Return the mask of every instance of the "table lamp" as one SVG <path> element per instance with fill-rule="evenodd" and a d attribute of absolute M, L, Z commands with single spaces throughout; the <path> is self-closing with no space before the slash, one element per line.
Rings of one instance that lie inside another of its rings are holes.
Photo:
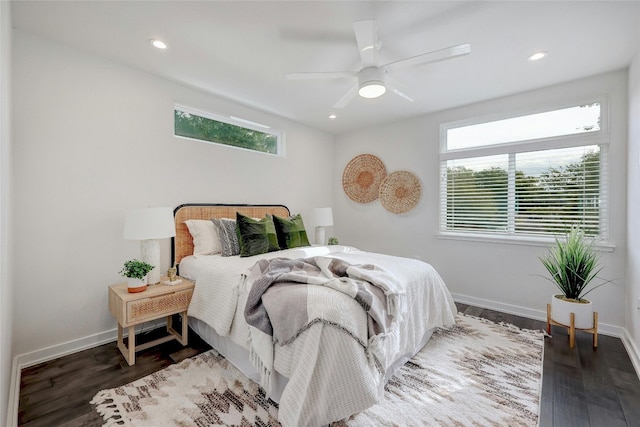
<path fill-rule="evenodd" d="M 140 240 L 141 260 L 155 267 L 147 276 L 147 284 L 155 284 L 160 282 L 160 248 L 159 239 L 169 238 L 175 236 L 175 226 L 172 207 L 150 207 L 148 208 L 142 208 L 130 209 L 126 211 L 123 238 L 129 240 Z"/>
<path fill-rule="evenodd" d="M 326 244 L 325 235 L 325 227 L 333 225 L 332 207 L 325 207 L 323 208 L 314 208 L 313 213 L 313 217 L 316 228 L 315 240 L 316 244 L 324 245 Z"/>

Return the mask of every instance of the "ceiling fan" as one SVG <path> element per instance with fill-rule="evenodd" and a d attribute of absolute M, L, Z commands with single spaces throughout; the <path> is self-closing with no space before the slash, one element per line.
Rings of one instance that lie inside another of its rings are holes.
<path fill-rule="evenodd" d="M 409 101 L 413 101 L 412 97 L 406 93 L 399 82 L 388 74 L 402 68 L 436 62 L 467 54 L 471 52 L 470 44 L 465 43 L 421 54 L 411 57 L 382 65 L 378 64 L 378 52 L 381 46 L 381 42 L 377 36 L 377 26 L 375 20 L 354 21 L 353 26 L 362 64 L 362 68 L 358 71 L 314 72 L 299 72 L 286 74 L 286 78 L 290 80 L 315 79 L 357 78 L 357 82 L 337 101 L 333 108 L 343 108 L 352 100 L 356 93 L 365 98 L 376 98 L 382 95 L 389 89 L 401 97 Z"/>

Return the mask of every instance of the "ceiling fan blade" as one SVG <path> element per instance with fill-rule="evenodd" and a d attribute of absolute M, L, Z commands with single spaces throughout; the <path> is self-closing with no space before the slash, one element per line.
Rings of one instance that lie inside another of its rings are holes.
<path fill-rule="evenodd" d="M 380 46 L 377 35 L 377 25 L 375 20 L 364 20 L 362 21 L 355 21 L 353 24 L 354 31 L 362 63 L 363 68 L 374 66 L 377 64 L 378 52 L 379 46 Z"/>
<path fill-rule="evenodd" d="M 408 93 L 405 87 L 397 80 L 387 75 L 386 85 L 392 92 L 408 101 L 413 102 L 414 100 Z"/>
<path fill-rule="evenodd" d="M 339 72 L 306 72 L 288 73 L 285 75 L 288 80 L 317 79 L 329 79 L 340 78 L 357 77 L 358 73 L 350 71 L 341 71 Z"/>
<path fill-rule="evenodd" d="M 358 88 L 358 84 L 354 84 L 336 103 L 333 107 L 334 108 L 339 109 L 343 108 L 354 98 L 357 93 Z"/>
<path fill-rule="evenodd" d="M 422 54 L 409 58 L 387 64 L 382 67 L 386 68 L 389 72 L 403 68 L 418 65 L 436 62 L 446 60 L 451 58 L 468 54 L 471 52 L 470 44 L 466 43 Z"/>

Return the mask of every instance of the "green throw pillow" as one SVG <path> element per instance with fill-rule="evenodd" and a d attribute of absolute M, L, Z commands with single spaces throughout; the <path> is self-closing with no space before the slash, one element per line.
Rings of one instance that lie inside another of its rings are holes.
<path fill-rule="evenodd" d="M 240 248 L 240 256 L 245 257 L 275 251 L 280 249 L 278 242 L 274 223 L 272 218 L 268 216 L 259 220 L 254 219 L 241 214 L 237 213 L 236 223 L 237 225 L 236 229 Z"/>
<path fill-rule="evenodd" d="M 274 221 L 272 215 L 267 215 L 260 221 L 264 221 L 266 225 L 266 230 L 267 236 L 269 243 L 269 252 L 273 251 L 277 251 L 281 249 L 277 238 L 277 234 Z"/>
<path fill-rule="evenodd" d="M 287 249 L 304 246 L 310 246 L 310 244 L 306 232 L 301 215 L 297 214 L 288 218 L 288 219 L 279 217 L 275 215 L 273 217 L 279 245 L 281 249 Z"/>

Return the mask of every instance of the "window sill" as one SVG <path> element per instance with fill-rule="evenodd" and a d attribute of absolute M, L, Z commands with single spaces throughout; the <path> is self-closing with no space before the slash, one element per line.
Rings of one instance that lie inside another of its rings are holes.
<path fill-rule="evenodd" d="M 467 233 L 441 232 L 436 234 L 437 239 L 481 242 L 497 244 L 504 244 L 530 246 L 534 246 L 547 247 L 555 242 L 555 238 L 549 237 L 525 236 L 507 236 Z M 607 241 L 599 242 L 594 247 L 601 252 L 613 252 L 615 249 L 615 245 Z"/>

